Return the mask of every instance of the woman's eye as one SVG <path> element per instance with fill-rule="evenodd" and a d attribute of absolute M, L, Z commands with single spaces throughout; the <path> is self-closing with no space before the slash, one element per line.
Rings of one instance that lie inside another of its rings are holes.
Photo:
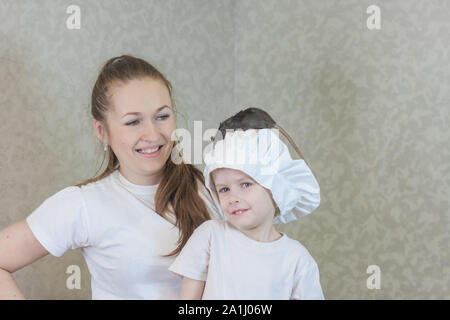
<path fill-rule="evenodd" d="M 251 183 L 245 182 L 247 183 L 242 183 L 242 186 L 245 188 L 249 187 L 250 185 L 251 187 Z"/>
<path fill-rule="evenodd" d="M 136 120 L 126 123 L 127 126 L 133 126 L 138 124 L 139 120 Z"/>
<path fill-rule="evenodd" d="M 219 189 L 219 193 L 223 193 L 227 191 L 229 189 L 226 187 Z"/>
<path fill-rule="evenodd" d="M 169 117 L 171 116 L 167 114 L 166 115 L 162 115 L 157 117 L 157 120 L 164 120 L 168 118 Z"/>

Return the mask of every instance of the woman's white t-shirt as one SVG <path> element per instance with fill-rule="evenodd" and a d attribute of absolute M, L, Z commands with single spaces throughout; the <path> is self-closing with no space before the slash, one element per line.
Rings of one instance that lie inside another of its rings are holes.
<path fill-rule="evenodd" d="M 70 186 L 60 191 L 43 202 L 26 220 L 34 235 L 47 251 L 58 257 L 64 254 L 67 249 L 81 248 L 91 275 L 92 299 L 178 299 L 181 286 L 180 278 L 168 270 L 175 257 L 162 257 L 176 249 L 180 231 L 170 222 L 153 211 L 154 205 L 154 198 L 158 185 L 148 186 L 135 185 L 128 181 L 116 170 L 104 179 L 81 187 Z M 204 199 L 213 219 L 220 219 L 221 215 L 205 188 L 199 182 L 199 194 Z"/>
<path fill-rule="evenodd" d="M 196 229 L 174 262 L 169 269 L 175 273 L 196 280 L 206 281 L 202 300 L 221 300 L 225 299 L 234 300 L 254 300 L 324 299 L 319 277 L 319 272 L 316 262 L 305 247 L 296 240 L 291 239 L 284 233 L 280 239 L 270 242 L 259 242 L 248 237 L 226 221 L 212 220 L 205 222 Z"/>

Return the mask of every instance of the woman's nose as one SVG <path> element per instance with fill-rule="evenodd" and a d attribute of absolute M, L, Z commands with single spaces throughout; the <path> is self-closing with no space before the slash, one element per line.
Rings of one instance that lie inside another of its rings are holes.
<path fill-rule="evenodd" d="M 151 123 L 148 123 L 148 124 L 144 126 L 144 130 L 142 136 L 142 137 L 144 140 L 153 141 L 157 140 L 159 137 L 159 133 L 155 125 Z"/>

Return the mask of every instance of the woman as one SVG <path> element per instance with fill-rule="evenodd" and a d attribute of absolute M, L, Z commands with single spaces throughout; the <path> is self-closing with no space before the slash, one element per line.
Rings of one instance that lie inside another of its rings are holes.
<path fill-rule="evenodd" d="M 194 166 L 182 163 L 176 166 L 170 158 L 176 142 L 172 141 L 171 136 L 175 129 L 175 113 L 170 82 L 160 72 L 144 60 L 129 56 L 122 56 L 108 60 L 100 73 L 93 89 L 91 107 L 94 129 L 108 156 L 108 163 L 104 172 L 97 177 L 75 186 L 65 188 L 49 198 L 26 219 L 0 231 L 0 298 L 24 298 L 12 277 L 12 273 L 47 255 L 61 256 L 68 248 L 82 248 L 91 276 L 92 299 L 177 299 L 181 284 L 180 278 L 168 271 L 168 267 L 173 261 L 175 255 L 180 252 L 195 228 L 208 219 L 221 217 L 204 185 L 203 174 Z"/>

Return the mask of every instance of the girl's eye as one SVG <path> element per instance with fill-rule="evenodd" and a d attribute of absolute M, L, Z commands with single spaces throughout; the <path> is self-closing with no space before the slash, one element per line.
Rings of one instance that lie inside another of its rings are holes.
<path fill-rule="evenodd" d="M 249 187 L 250 185 L 251 187 L 251 183 L 245 182 L 247 183 L 242 183 L 242 186 L 245 188 Z"/>
<path fill-rule="evenodd" d="M 224 188 L 219 189 L 219 193 L 223 193 L 227 191 L 229 189 L 226 187 L 222 187 Z"/>
<path fill-rule="evenodd" d="M 126 123 L 127 126 L 134 126 L 138 124 L 139 120 L 136 120 Z"/>
<path fill-rule="evenodd" d="M 157 120 L 164 120 L 170 117 L 171 116 L 167 114 L 165 115 L 157 116 Z"/>

